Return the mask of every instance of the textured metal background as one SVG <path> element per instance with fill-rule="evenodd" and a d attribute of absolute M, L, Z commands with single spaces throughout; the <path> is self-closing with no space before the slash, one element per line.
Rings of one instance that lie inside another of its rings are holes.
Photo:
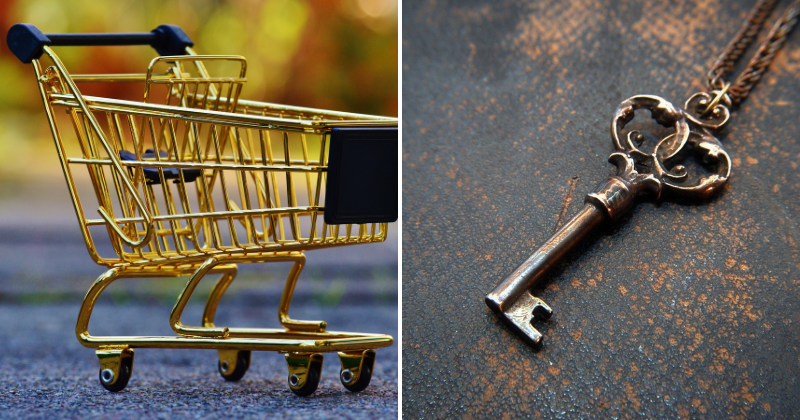
<path fill-rule="evenodd" d="M 629 217 L 605 231 L 562 266 L 539 294 L 556 311 L 550 322 L 536 324 L 546 335 L 543 349 L 535 352 L 503 326 L 484 304 L 483 297 L 582 205 L 584 195 L 613 170 L 605 160 L 612 149 L 608 125 L 618 103 L 634 94 L 657 94 L 678 105 L 703 86 L 707 69 L 740 26 L 754 1 L 635 1 L 631 0 L 497 1 L 408 1 L 403 4 L 403 413 L 412 418 L 558 416 L 625 416 L 639 412 L 651 416 L 794 417 L 800 410 L 800 177 L 800 30 L 795 30 L 769 71 L 720 136 L 734 163 L 732 178 L 721 195 L 707 205 L 642 204 Z"/>

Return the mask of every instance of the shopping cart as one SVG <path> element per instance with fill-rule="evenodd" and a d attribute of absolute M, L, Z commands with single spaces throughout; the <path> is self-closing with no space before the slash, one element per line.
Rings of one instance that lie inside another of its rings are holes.
<path fill-rule="evenodd" d="M 238 381 L 249 368 L 251 350 L 276 351 L 286 355 L 289 387 L 296 395 L 309 395 L 317 389 L 323 361 L 322 352 L 337 352 L 341 363 L 340 380 L 349 391 L 362 391 L 370 382 L 377 348 L 390 346 L 394 339 L 388 335 L 326 331 L 326 322 L 291 319 L 288 312 L 296 281 L 306 262 L 304 250 L 385 241 L 388 223 L 397 220 L 397 119 L 239 100 L 246 73 L 246 61 L 242 56 L 197 55 L 188 36 L 178 26 L 162 25 L 150 33 L 124 34 L 44 34 L 31 24 L 16 24 L 8 31 L 8 46 L 21 61 L 32 64 L 59 157 L 87 248 L 95 263 L 108 267 L 89 289 L 78 315 L 76 334 L 83 346 L 95 348 L 100 364 L 99 381 L 106 390 L 119 391 L 126 387 L 132 372 L 134 348 L 175 348 L 218 349 L 218 370 L 225 380 Z M 98 297 L 109 284 L 124 277 L 176 277 L 190 275 L 168 319 L 177 336 L 91 336 L 87 326 Z M 213 322 L 219 301 L 237 274 L 237 263 L 293 262 L 277 311 L 283 329 L 219 327 Z M 160 55 L 151 62 L 145 74 L 70 75 L 50 46 L 83 45 L 138 45 L 152 45 Z M 114 83 L 144 81 L 144 102 L 81 95 L 77 82 Z M 208 274 L 222 274 L 209 295 L 199 327 L 184 325 L 180 316 L 199 282 Z M 210 62 L 236 69 L 223 77 L 209 75 Z M 82 191 L 75 177 L 87 173 L 94 191 Z M 43 54 L 53 64 L 45 69 Z M 104 254 L 103 241 L 113 253 Z"/>

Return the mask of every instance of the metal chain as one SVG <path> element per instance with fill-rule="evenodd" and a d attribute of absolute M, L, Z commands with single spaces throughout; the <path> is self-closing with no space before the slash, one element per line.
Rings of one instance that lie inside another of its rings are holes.
<path fill-rule="evenodd" d="M 776 53 L 783 45 L 788 35 L 796 24 L 800 13 L 800 0 L 795 0 L 784 12 L 768 34 L 767 38 L 760 46 L 744 70 L 727 89 L 727 93 L 734 105 L 738 104 L 745 99 L 764 74 L 773 60 Z M 735 65 L 755 39 L 779 0 L 759 0 L 748 15 L 745 24 L 715 62 L 708 74 L 708 82 L 709 90 L 723 91 L 727 85 L 723 78 L 733 70 Z"/>

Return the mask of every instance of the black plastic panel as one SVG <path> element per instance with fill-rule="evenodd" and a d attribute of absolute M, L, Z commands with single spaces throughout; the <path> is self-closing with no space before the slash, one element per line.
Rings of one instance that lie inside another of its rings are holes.
<path fill-rule="evenodd" d="M 395 126 L 385 128 L 335 128 L 331 135 L 326 191 L 324 220 L 328 224 L 347 224 L 395 222 L 398 216 L 398 131 Z"/>

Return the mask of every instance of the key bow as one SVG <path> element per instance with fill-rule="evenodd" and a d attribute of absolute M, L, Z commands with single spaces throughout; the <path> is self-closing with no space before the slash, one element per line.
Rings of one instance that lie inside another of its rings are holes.
<path fill-rule="evenodd" d="M 616 177 L 625 181 L 635 194 L 642 192 L 653 193 L 657 200 L 664 193 L 677 198 L 694 199 L 707 199 L 720 190 L 730 176 L 731 162 L 721 143 L 707 129 L 719 128 L 727 119 L 727 112 L 722 113 L 723 121 L 711 124 L 688 112 L 675 107 L 671 103 L 660 97 L 652 95 L 636 95 L 622 102 L 618 107 L 611 125 L 611 133 L 614 146 L 617 151 L 609 156 L 609 161 L 617 167 Z M 674 127 L 675 132 L 661 139 L 649 153 L 642 150 L 644 136 L 636 130 L 628 132 L 623 142 L 621 134 L 625 126 L 632 120 L 636 109 L 648 109 L 655 121 L 664 127 Z M 681 163 L 691 156 L 703 167 L 712 173 L 707 175 L 691 176 L 688 169 Z M 699 95 L 694 95 L 687 101 L 686 106 L 697 106 Z M 727 111 L 725 106 L 717 106 Z"/>

